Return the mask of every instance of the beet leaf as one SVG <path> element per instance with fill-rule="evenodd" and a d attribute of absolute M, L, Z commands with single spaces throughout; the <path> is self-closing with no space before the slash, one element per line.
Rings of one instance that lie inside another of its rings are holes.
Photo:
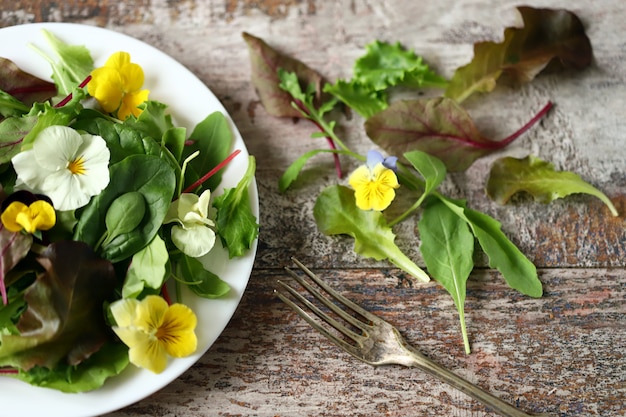
<path fill-rule="evenodd" d="M 474 47 L 474 57 L 470 63 L 457 69 L 450 82 L 445 95 L 460 102 L 476 92 L 488 92 L 493 90 L 500 76 L 505 74 L 515 83 L 529 82 L 549 65 L 553 67 L 570 67 L 581 70 L 591 64 L 592 56 L 592 49 L 590 41 L 579 18 L 572 12 L 560 9 L 538 9 L 526 6 L 518 7 L 523 21 L 523 28 L 510 27 L 505 29 L 503 41 L 498 43 L 489 41 L 476 43 Z"/>

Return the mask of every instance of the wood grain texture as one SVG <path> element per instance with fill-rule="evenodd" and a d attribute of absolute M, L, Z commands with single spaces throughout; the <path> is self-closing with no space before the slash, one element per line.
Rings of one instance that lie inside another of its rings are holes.
<path fill-rule="evenodd" d="M 479 160 L 465 173 L 448 176 L 442 190 L 499 219 L 505 232 L 538 267 L 546 291 L 542 299 L 529 299 L 507 288 L 481 255 L 468 286 L 466 313 L 473 353 L 465 356 L 452 300 L 437 283 L 420 285 L 387 264 L 356 257 L 350 238 L 322 236 L 311 217 L 316 194 L 328 185 L 338 183 L 330 159 L 318 156 L 307 165 L 301 179 L 285 195 L 278 192 L 277 181 L 286 167 L 303 152 L 326 145 L 310 138 L 312 124 L 267 116 L 251 85 L 248 52 L 240 33 L 246 31 L 315 68 L 330 80 L 351 75 L 352 64 L 371 40 L 399 41 L 423 56 L 429 64 L 446 76 L 471 59 L 473 42 L 500 39 L 504 27 L 519 23 L 514 1 L 470 0 L 413 1 L 409 0 L 233 0 L 131 1 L 94 0 L 51 2 L 40 0 L 0 0 L 0 26 L 43 21 L 63 21 L 96 25 L 129 34 L 166 52 L 196 74 L 224 103 L 257 161 L 257 180 L 261 197 L 261 231 L 255 268 L 242 303 L 224 333 L 199 363 L 162 391 L 109 417 L 284 416 L 494 416 L 488 410 L 456 391 L 415 370 L 396 367 L 374 368 L 356 362 L 318 335 L 273 296 L 272 285 L 291 255 L 300 258 L 350 297 L 395 324 L 410 342 L 436 361 L 525 409 L 575 417 L 625 415 L 626 285 L 626 47 L 626 6 L 622 0 L 529 0 L 523 4 L 572 10 L 582 19 L 594 49 L 594 64 L 585 71 L 542 76 L 520 88 L 500 86 L 488 96 L 474 98 L 464 103 L 482 133 L 495 139 L 504 138 L 523 124 L 549 100 L 556 106 L 545 119 L 504 151 Z M 598 199 L 577 195 L 543 206 L 522 195 L 503 208 L 488 200 L 483 189 L 493 159 L 506 155 L 522 157 L 532 153 L 555 164 L 556 168 L 574 171 L 609 195 L 621 214 L 614 219 Z M 364 153 L 372 146 L 364 131 L 362 118 L 340 118 L 339 133 L 353 150 Z M 396 228 L 398 245 L 421 265 L 415 218 Z M 355 167 L 354 162 L 343 160 L 347 172 Z"/>

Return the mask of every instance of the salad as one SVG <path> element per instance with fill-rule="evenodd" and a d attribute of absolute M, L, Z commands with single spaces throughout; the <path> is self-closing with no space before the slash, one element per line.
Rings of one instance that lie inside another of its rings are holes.
<path fill-rule="evenodd" d="M 84 46 L 66 44 L 45 29 L 42 33 L 55 53 L 52 57 L 35 48 L 51 66 L 53 83 L 31 76 L 6 59 L 0 57 L 0 160 L 2 184 L 0 238 L 3 250 L 0 278 L 0 371 L 3 376 L 20 379 L 31 384 L 69 392 L 92 391 L 131 365 L 159 374 L 169 365 L 168 358 L 192 355 L 197 349 L 196 327 L 204 321 L 179 297 L 182 286 L 202 298 L 223 298 L 231 288 L 201 260 L 221 245 L 231 259 L 246 255 L 258 235 L 258 223 L 247 195 L 254 178 L 255 160 L 250 155 L 245 173 L 237 185 L 216 196 L 214 191 L 222 181 L 222 169 L 240 153 L 233 148 L 233 136 L 225 116 L 218 111 L 210 114 L 189 132 L 174 123 L 166 104 L 152 99 L 144 85 L 144 69 L 122 50 L 107 57 L 104 65 L 96 68 L 90 51 Z"/>

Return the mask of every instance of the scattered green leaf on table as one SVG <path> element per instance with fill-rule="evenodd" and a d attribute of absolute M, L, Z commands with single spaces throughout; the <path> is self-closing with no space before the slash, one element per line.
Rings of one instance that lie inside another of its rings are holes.
<path fill-rule="evenodd" d="M 313 84 L 316 92 L 316 99 L 322 102 L 322 86 L 324 81 L 321 75 L 300 61 L 279 52 L 271 47 L 261 39 L 245 32 L 242 35 L 248 47 L 251 64 L 251 74 L 252 83 L 262 103 L 268 114 L 278 117 L 290 117 L 301 118 L 302 114 L 291 106 L 292 96 L 279 87 L 280 82 L 277 69 L 281 68 L 288 72 L 295 72 L 302 84 L 306 86 Z"/>
<path fill-rule="evenodd" d="M 249 156 L 247 169 L 244 175 L 235 188 L 225 189 L 223 194 L 214 199 L 214 206 L 217 210 L 217 217 L 216 221 L 217 229 L 217 233 L 224 244 L 228 249 L 230 258 L 241 256 L 249 249 L 257 236 L 258 236 L 259 226 L 256 222 L 256 218 L 252 212 L 251 207 L 249 193 L 249 188 L 253 181 L 256 168 L 256 162 L 254 156 Z"/>
<path fill-rule="evenodd" d="M 408 152 L 403 155 L 406 160 L 418 171 L 425 181 L 424 192 L 418 201 L 417 205 L 421 204 L 421 201 L 440 185 L 440 183 L 445 179 L 447 172 L 445 165 L 441 160 L 425 152 L 416 150 Z"/>
<path fill-rule="evenodd" d="M 10 366 L 28 370 L 37 365 L 53 368 L 60 360 L 72 365 L 77 365 L 99 349 L 110 338 L 110 330 L 102 314 L 104 302 L 113 299 L 116 282 L 115 272 L 111 263 L 98 257 L 85 243 L 73 241 L 51 243 L 41 254 L 39 261 L 45 270 L 26 291 L 24 298 L 28 305 L 17 325 L 21 335 L 10 335 L 0 334 L 0 366 Z"/>
<path fill-rule="evenodd" d="M 391 228 L 387 224 L 381 212 L 371 210 L 367 211 L 359 209 L 356 204 L 353 190 L 344 186 L 337 185 L 328 187 L 320 193 L 315 203 L 313 213 L 319 230 L 326 235 L 350 235 L 355 239 L 354 250 L 357 254 L 377 260 L 387 259 L 398 267 L 422 282 L 427 282 L 431 279 L 425 272 L 405 255 L 394 243 L 395 236 Z"/>
<path fill-rule="evenodd" d="M 523 21 L 523 28 L 506 28 L 504 32 L 504 40 L 499 43 L 489 41 L 476 43 L 474 47 L 474 57 L 470 63 L 456 70 L 445 93 L 446 96 L 460 102 L 476 92 L 489 92 L 495 88 L 498 78 L 505 73 L 512 81 L 520 83 L 530 81 L 550 64 L 581 69 L 587 67 L 592 62 L 592 48 L 581 21 L 573 12 L 561 9 L 541 9 L 523 6 L 518 8 Z"/>
<path fill-rule="evenodd" d="M 506 204 L 509 199 L 518 192 L 529 192 L 538 202 L 549 203 L 556 199 L 565 197 L 572 194 L 579 193 L 589 194 L 598 198 L 607 205 L 613 216 L 618 216 L 617 210 L 609 198 L 595 187 L 581 179 L 577 174 L 567 171 L 555 171 L 554 165 L 531 155 L 521 159 L 510 157 L 501 158 L 494 162 L 487 181 L 486 190 L 490 198 L 500 204 Z"/>
<path fill-rule="evenodd" d="M 335 153 L 337 154 L 346 153 L 340 150 L 324 149 L 315 149 L 305 153 L 295 160 L 285 171 L 281 177 L 279 181 L 279 188 L 280 192 L 285 192 L 290 186 L 298 177 L 304 166 L 308 160 L 317 155 L 321 153 Z"/>
<path fill-rule="evenodd" d="M 390 87 L 403 86 L 412 88 L 427 87 L 434 87 L 445 88 L 448 81 L 430 69 L 420 56 L 416 55 L 414 51 L 405 49 L 399 42 L 393 44 L 377 40 L 367 45 L 365 54 L 356 60 L 353 69 L 353 77 L 350 81 L 338 80 L 334 85 L 328 84 L 324 86 L 324 91 L 332 94 L 366 118 L 371 116 L 387 107 L 387 95 L 385 91 Z"/>
<path fill-rule="evenodd" d="M 425 207 L 421 218 L 418 224 L 421 240 L 420 249 L 429 274 L 449 292 L 459 313 L 459 317 L 466 353 L 470 354 L 470 347 L 465 323 L 464 306 L 466 294 L 466 282 L 473 268 L 474 237 L 465 220 L 452 211 L 441 201 L 437 199 L 431 199 Z"/>
<path fill-rule="evenodd" d="M 453 200 L 443 196 L 437 196 L 443 203 L 458 216 L 467 222 L 482 248 L 489 258 L 489 266 L 498 270 L 510 287 L 526 295 L 533 297 L 541 297 L 543 292 L 542 285 L 538 278 L 536 267 L 506 236 L 501 229 L 501 225 L 498 221 L 483 213 L 467 208 L 464 201 Z"/>

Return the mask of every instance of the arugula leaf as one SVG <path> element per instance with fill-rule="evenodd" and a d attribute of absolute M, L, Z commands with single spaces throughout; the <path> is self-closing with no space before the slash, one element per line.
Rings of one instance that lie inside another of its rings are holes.
<path fill-rule="evenodd" d="M 561 9 L 538 9 L 526 6 L 518 7 L 523 21 L 523 28 L 507 28 L 504 32 L 504 39 L 501 43 L 489 42 L 482 42 L 474 44 L 474 57 L 470 63 L 458 69 L 453 76 L 444 94 L 460 103 L 475 92 L 489 92 L 495 88 L 497 81 L 503 73 L 517 83 L 529 82 L 549 65 L 582 69 L 590 65 L 592 60 L 592 47 L 579 18 L 572 12 Z"/>
<path fill-rule="evenodd" d="M 439 186 L 440 183 L 445 179 L 447 172 L 446 167 L 440 159 L 421 151 L 417 150 L 415 151 L 408 152 L 403 155 L 406 160 L 410 162 L 413 167 L 421 174 L 425 181 L 424 187 L 424 191 L 417 204 L 419 206 L 423 199 Z"/>
<path fill-rule="evenodd" d="M 424 209 L 421 219 L 418 224 L 421 240 L 420 250 L 430 275 L 446 289 L 452 297 L 458 312 L 466 354 L 470 354 L 470 347 L 465 323 L 464 306 L 466 294 L 466 282 L 473 268 L 474 237 L 465 221 L 446 206 L 441 200 L 431 199 Z"/>
<path fill-rule="evenodd" d="M 50 63 L 53 72 L 52 78 L 55 82 L 59 94 L 65 96 L 71 93 L 90 74 L 94 67 L 94 63 L 89 50 L 84 45 L 70 45 L 62 41 L 52 33 L 44 29 L 42 31 L 46 39 L 59 59 L 57 63 L 42 51 L 33 45 L 29 45 Z"/>
<path fill-rule="evenodd" d="M 261 39 L 245 32 L 241 34 L 248 47 L 252 73 L 251 77 L 253 85 L 266 111 L 272 116 L 298 118 L 304 117 L 301 112 L 292 107 L 292 97 L 279 86 L 280 82 L 277 69 L 281 68 L 286 71 L 295 73 L 302 84 L 307 86 L 312 84 L 315 92 L 315 102 L 320 103 L 326 101 L 322 94 L 323 76 L 298 60 L 283 54 L 274 49 Z"/>
<path fill-rule="evenodd" d="M 355 204 L 354 191 L 344 186 L 336 185 L 328 187 L 319 194 L 314 206 L 313 213 L 319 230 L 326 235 L 339 235 L 343 234 L 352 236 L 355 240 L 354 251 L 362 256 L 379 260 L 387 259 L 395 265 L 420 281 L 426 282 L 430 280 L 429 276 L 403 253 L 394 243 L 395 236 L 391 228 L 387 224 L 382 214 L 377 211 L 368 211 L 360 210 Z"/>
<path fill-rule="evenodd" d="M 328 84 L 324 86 L 324 91 L 334 95 L 365 118 L 369 117 L 387 107 L 387 89 L 394 86 L 402 86 L 414 88 L 425 87 L 433 87 L 446 88 L 447 80 L 433 72 L 423 61 L 422 57 L 418 56 L 411 50 L 407 50 L 398 42 L 394 44 L 378 41 L 366 45 L 366 54 L 356 60 L 353 69 L 353 78 L 349 81 L 339 80 L 333 85 Z"/>
<path fill-rule="evenodd" d="M 448 171 L 464 171 L 477 159 L 505 147 L 527 130 L 549 111 L 553 104 L 549 103 L 526 124 L 516 132 L 501 141 L 492 141 L 479 132 L 469 114 L 456 101 L 443 97 L 410 100 L 404 100 L 393 103 L 385 110 L 369 118 L 365 123 L 366 132 L 372 141 L 393 155 L 400 155 L 413 150 L 420 150 L 428 153 L 443 161 Z"/>
<path fill-rule="evenodd" d="M 35 102 L 43 102 L 53 97 L 58 93 L 55 84 L 41 79 L 23 71 L 13 62 L 8 59 L 0 57 L 0 89 L 18 102 L 13 102 L 11 107 L 16 106 L 16 110 L 20 110 L 21 114 L 26 113 Z M 15 115 L 19 115 L 19 112 L 8 112 L 0 106 L 0 113 L 4 116 Z M 17 106 L 19 102 L 23 107 Z"/>
<path fill-rule="evenodd" d="M 256 219 L 251 210 L 249 192 L 249 188 L 253 180 L 256 167 L 256 162 L 254 156 L 249 156 L 248 167 L 244 175 L 235 188 L 226 189 L 222 195 L 215 198 L 213 205 L 217 208 L 217 216 L 216 220 L 217 232 L 224 246 L 228 248 L 229 258 L 241 256 L 251 247 L 258 234 L 259 225 L 256 223 Z"/>
<path fill-rule="evenodd" d="M 596 197 L 606 204 L 614 217 L 620 215 L 609 198 L 598 189 L 583 180 L 576 173 L 565 171 L 556 172 L 552 164 L 531 155 L 521 159 L 510 157 L 500 158 L 493 164 L 487 181 L 486 190 L 489 197 L 500 204 L 505 204 L 514 194 L 524 191 L 530 193 L 538 202 L 548 203 L 575 193 L 585 193 Z"/>
<path fill-rule="evenodd" d="M 279 180 L 279 188 L 280 192 L 285 192 L 295 180 L 296 180 L 304 166 L 311 158 L 321 153 L 330 153 L 339 154 L 346 153 L 340 150 L 330 149 L 315 149 L 305 153 L 295 160 L 285 171 Z"/>
<path fill-rule="evenodd" d="M 105 321 L 102 313 L 103 303 L 113 298 L 116 278 L 112 264 L 100 258 L 84 243 L 74 241 L 54 242 L 44 250 L 38 260 L 45 271 L 26 291 L 24 298 L 28 305 L 17 325 L 20 335 L 12 335 L 0 334 L 0 366 L 11 366 L 26 370 L 38 365 L 51 368 L 62 361 L 72 365 L 77 365 L 99 349 L 110 338 L 110 330 Z"/>
<path fill-rule="evenodd" d="M 542 285 L 538 278 L 536 267 L 504 234 L 501 229 L 501 225 L 498 221 L 483 213 L 467 208 L 464 201 L 455 200 L 440 195 L 436 196 L 453 212 L 467 223 L 484 251 L 489 258 L 489 266 L 498 270 L 510 287 L 526 295 L 537 298 L 542 296 Z"/>

